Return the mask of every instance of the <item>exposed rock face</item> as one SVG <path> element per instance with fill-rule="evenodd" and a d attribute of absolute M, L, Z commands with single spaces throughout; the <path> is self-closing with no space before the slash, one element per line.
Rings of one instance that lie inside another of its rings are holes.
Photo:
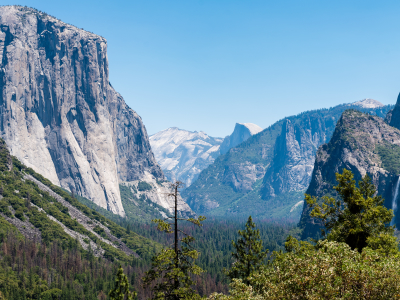
<path fill-rule="evenodd" d="M 297 122 L 288 119 L 284 120 L 281 134 L 277 139 L 275 145 L 274 157 L 263 179 L 263 184 L 261 188 L 262 198 L 267 199 L 283 193 L 294 191 L 300 191 L 306 189 L 310 180 L 313 168 L 316 150 L 318 146 L 325 142 L 333 126 L 332 118 L 322 118 L 318 116 L 311 115 L 304 118 L 300 118 Z"/>
<path fill-rule="evenodd" d="M 139 185 L 140 181 L 136 181 L 122 182 L 123 185 L 130 187 L 132 192 L 138 198 L 142 198 L 147 199 L 167 209 L 172 216 L 174 213 L 174 197 L 168 195 L 174 191 L 171 188 L 171 182 L 162 182 L 158 181 L 154 176 L 149 173 L 146 173 L 146 177 L 143 177 L 141 181 L 145 181 L 151 188 L 144 190 L 140 190 Z M 196 215 L 191 209 L 185 201 L 184 202 L 182 198 L 178 193 L 178 207 L 179 215 L 184 218 L 195 217 Z M 167 216 L 161 212 L 160 213 L 163 217 Z"/>
<path fill-rule="evenodd" d="M 371 177 L 373 183 L 377 188 L 378 194 L 383 196 L 386 200 L 385 205 L 390 208 L 395 187 L 400 171 L 400 165 L 397 164 L 400 159 L 400 131 L 397 129 L 386 124 L 382 118 L 365 114 L 354 110 L 349 110 L 344 112 L 337 125 L 331 140 L 319 148 L 316 157 L 315 164 L 310 185 L 307 190 L 307 194 L 314 196 L 321 197 L 327 194 L 335 195 L 333 188 L 336 183 L 335 173 L 342 173 L 344 168 L 352 171 L 354 175 L 354 179 L 358 181 L 367 174 Z M 303 228 L 303 239 L 318 234 L 320 224 L 309 216 L 310 210 L 305 203 L 300 222 L 300 227 Z M 400 219 L 396 219 L 398 224 Z"/>
<path fill-rule="evenodd" d="M 197 180 L 187 189 L 182 192 L 183 197 L 195 212 L 203 214 L 222 216 L 248 216 L 296 221 L 301 217 L 301 202 L 304 198 L 304 192 L 309 184 L 314 166 L 315 155 L 319 146 L 329 141 L 342 112 L 349 108 L 353 108 L 383 117 L 393 106 L 383 106 L 375 101 L 367 101 L 363 100 L 350 104 L 344 104 L 332 108 L 306 112 L 281 120 L 237 146 L 231 149 L 225 154 L 218 157 L 214 162 L 201 172 Z"/>
<path fill-rule="evenodd" d="M 385 120 L 389 125 L 398 129 L 400 129 L 400 95 L 399 93 L 395 107 L 388 113 L 385 119 Z"/>
<path fill-rule="evenodd" d="M 108 77 L 107 43 L 104 38 L 64 23 L 54 18 L 33 9 L 15 6 L 0 7 L 0 127 L 0 133 L 9 146 L 12 153 L 25 164 L 48 178 L 54 183 L 90 199 L 100 206 L 120 215 L 125 215 L 121 202 L 118 182 L 138 180 L 150 173 L 156 178 L 163 179 L 163 173 L 154 158 L 145 128 L 140 117 L 126 105 L 123 99 L 110 85 Z"/>
<path fill-rule="evenodd" d="M 220 154 L 224 154 L 228 152 L 231 148 L 235 147 L 244 141 L 245 141 L 250 137 L 262 131 L 262 128 L 255 124 L 249 123 L 236 123 L 234 130 L 232 134 L 224 138 L 224 139 L 220 147 Z"/>
<path fill-rule="evenodd" d="M 188 187 L 193 181 L 197 179 L 199 173 L 210 164 L 212 163 L 219 154 L 219 147 L 222 142 L 221 138 L 210 137 L 205 132 L 191 132 L 174 127 L 158 132 L 150 137 L 150 143 L 155 156 L 163 171 L 167 179 L 171 181 L 181 181 L 185 183 L 185 187 Z"/>

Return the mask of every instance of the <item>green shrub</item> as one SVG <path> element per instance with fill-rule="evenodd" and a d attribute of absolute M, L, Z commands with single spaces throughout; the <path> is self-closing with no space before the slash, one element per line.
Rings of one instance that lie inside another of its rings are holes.
<path fill-rule="evenodd" d="M 139 181 L 138 186 L 138 190 L 140 191 L 144 191 L 151 190 L 152 188 L 152 186 L 148 183 L 143 181 Z"/>
<path fill-rule="evenodd" d="M 316 248 L 306 243 L 298 244 L 295 251 L 287 253 L 275 253 L 275 259 L 249 278 L 250 284 L 246 285 L 240 280 L 235 280 L 231 285 L 230 296 L 219 294 L 211 295 L 209 299 L 231 300 L 292 299 L 399 299 L 400 291 L 400 260 L 398 256 L 387 256 L 366 247 L 362 253 L 351 249 L 347 244 L 343 243 L 324 241 L 319 241 Z"/>

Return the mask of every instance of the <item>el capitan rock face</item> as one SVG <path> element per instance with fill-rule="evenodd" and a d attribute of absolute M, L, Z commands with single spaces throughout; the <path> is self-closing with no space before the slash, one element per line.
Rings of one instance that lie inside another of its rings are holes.
<path fill-rule="evenodd" d="M 126 105 L 123 99 L 109 83 L 108 74 L 107 43 L 105 39 L 99 36 L 77 28 L 31 8 L 16 6 L 2 6 L 0 10 L 0 133 L 9 146 L 11 153 L 27 165 L 48 178 L 54 183 L 90 199 L 100 206 L 120 215 L 125 215 L 120 198 L 119 181 L 136 181 L 146 177 L 163 180 L 163 174 L 153 155 L 145 128 L 140 117 Z"/>

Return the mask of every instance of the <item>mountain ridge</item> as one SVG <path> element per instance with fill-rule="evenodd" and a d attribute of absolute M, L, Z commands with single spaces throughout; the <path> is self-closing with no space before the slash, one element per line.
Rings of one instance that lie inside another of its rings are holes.
<path fill-rule="evenodd" d="M 232 147 L 244 141 L 261 130 L 260 126 L 250 123 L 236 123 L 233 133 L 227 136 L 223 139 L 209 136 L 205 132 L 189 131 L 173 127 L 164 130 L 150 136 L 150 143 L 155 156 L 168 180 L 173 181 L 181 181 L 185 184 L 185 188 L 189 187 L 197 178 L 200 172 L 213 162 L 221 154 L 221 146 L 226 152 Z"/>
<path fill-rule="evenodd" d="M 250 215 L 259 218 L 268 219 L 289 220 L 297 223 L 301 216 L 302 206 L 298 203 L 304 200 L 304 192 L 307 188 L 312 175 L 316 153 L 319 146 L 329 140 L 343 111 L 349 108 L 357 109 L 384 117 L 393 106 L 386 106 L 374 108 L 363 108 L 358 105 L 342 104 L 332 108 L 309 111 L 280 120 L 217 158 L 214 162 L 201 172 L 196 182 L 182 192 L 182 196 L 196 213 L 214 216 L 235 217 Z"/>

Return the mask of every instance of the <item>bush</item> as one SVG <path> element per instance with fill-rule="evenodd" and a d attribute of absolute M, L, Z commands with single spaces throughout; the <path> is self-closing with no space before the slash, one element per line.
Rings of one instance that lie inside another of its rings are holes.
<path fill-rule="evenodd" d="M 400 291 L 400 260 L 398 256 L 387 256 L 366 247 L 361 253 L 350 248 L 347 244 L 343 243 L 324 241 L 319 241 L 316 247 L 304 242 L 300 244 L 296 241 L 290 253 L 275 253 L 275 259 L 256 273 L 249 277 L 250 285 L 246 285 L 240 280 L 235 280 L 231 285 L 230 297 L 219 294 L 214 294 L 209 299 L 237 300 L 242 299 L 322 299 L 399 299 Z"/>
<path fill-rule="evenodd" d="M 152 186 L 148 183 L 143 181 L 139 181 L 138 186 L 138 190 L 140 191 L 144 191 L 151 190 L 152 188 Z"/>

